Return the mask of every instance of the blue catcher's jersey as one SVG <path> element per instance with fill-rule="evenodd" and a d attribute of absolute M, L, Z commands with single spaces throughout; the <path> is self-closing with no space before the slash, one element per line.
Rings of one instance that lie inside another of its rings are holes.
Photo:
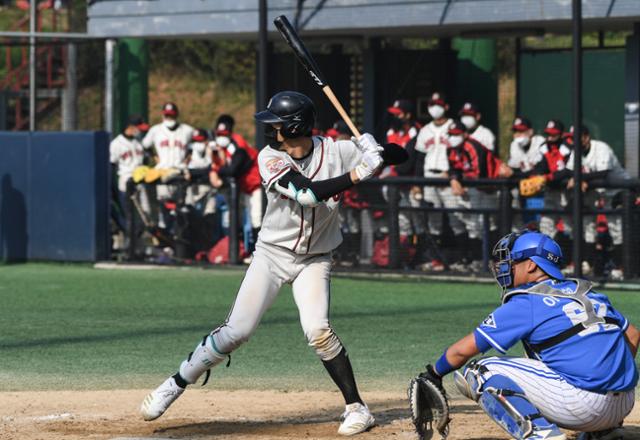
<path fill-rule="evenodd" d="M 618 321 L 621 327 L 610 324 L 596 324 L 565 340 L 538 353 L 537 357 L 571 384 L 579 388 L 597 392 L 633 390 L 638 381 L 638 372 L 632 355 L 624 336 L 629 324 L 628 320 L 612 307 L 607 295 L 591 292 L 586 295 L 593 304 L 595 313 L 600 317 L 610 317 Z M 577 302 L 568 298 L 536 294 L 515 294 L 485 319 L 474 331 L 477 346 L 483 353 L 492 347 L 503 354 L 511 347 L 520 341 L 532 344 L 539 344 L 555 336 L 581 322 L 585 317 L 584 308 Z M 567 289 L 572 293 L 576 287 L 576 283 L 570 280 L 555 282 L 551 280 L 544 280 L 560 290 Z M 520 286 L 513 290 L 527 289 L 534 284 Z"/>

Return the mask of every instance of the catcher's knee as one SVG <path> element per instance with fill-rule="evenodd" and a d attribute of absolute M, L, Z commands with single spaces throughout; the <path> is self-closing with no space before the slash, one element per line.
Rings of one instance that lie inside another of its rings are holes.
<path fill-rule="evenodd" d="M 343 347 L 339 339 L 330 326 L 321 326 L 307 331 L 305 332 L 309 345 L 314 348 L 315 352 L 323 361 L 327 361 L 333 359 L 339 354 Z"/>
<path fill-rule="evenodd" d="M 477 402 L 479 400 L 482 393 L 482 386 L 486 379 L 484 376 L 489 370 L 475 360 L 473 360 L 466 366 L 462 372 L 456 371 L 454 373 L 454 382 L 457 388 L 464 396 Z"/>

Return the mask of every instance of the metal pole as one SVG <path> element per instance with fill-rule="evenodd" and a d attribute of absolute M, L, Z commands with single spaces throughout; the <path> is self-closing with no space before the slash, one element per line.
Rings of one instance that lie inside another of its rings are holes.
<path fill-rule="evenodd" d="M 582 35 L 582 0 L 573 0 L 573 123 L 574 131 L 573 135 L 574 145 L 574 163 L 573 180 L 574 178 L 573 199 L 573 250 L 574 272 L 576 277 L 582 277 L 582 260 L 583 220 L 581 215 L 583 198 L 582 187 L 582 144 L 581 140 L 582 136 L 582 49 L 581 45 Z"/>
<path fill-rule="evenodd" d="M 35 36 L 36 28 L 36 12 L 37 4 L 36 0 L 30 0 L 30 31 L 29 42 L 30 46 L 29 61 L 29 131 L 36 131 L 36 40 Z"/>
<path fill-rule="evenodd" d="M 113 135 L 114 122 L 113 119 L 114 97 L 114 53 L 116 41 L 113 39 L 108 39 L 105 43 L 105 111 L 105 130 Z"/>
<path fill-rule="evenodd" d="M 62 107 L 63 116 L 62 117 L 62 131 L 72 131 L 77 129 L 77 47 L 76 43 L 71 42 L 67 44 L 67 65 L 65 75 L 65 88 L 63 92 Z"/>
<path fill-rule="evenodd" d="M 240 195 L 238 190 L 238 186 L 235 178 L 231 178 L 229 181 L 230 194 L 229 201 L 229 226 L 228 230 L 229 236 L 229 264 L 239 264 L 239 199 Z"/>
<path fill-rule="evenodd" d="M 257 92 L 256 90 L 256 108 L 259 112 L 266 105 L 267 99 L 267 74 L 268 52 L 267 19 L 268 7 L 267 0 L 259 0 L 259 36 L 258 59 Z M 264 125 L 260 123 L 256 123 L 255 138 L 255 145 L 259 148 L 264 147 Z"/>

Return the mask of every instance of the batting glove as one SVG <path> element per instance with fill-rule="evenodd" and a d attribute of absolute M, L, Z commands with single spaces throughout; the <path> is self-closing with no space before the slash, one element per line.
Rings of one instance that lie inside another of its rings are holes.
<path fill-rule="evenodd" d="M 352 137 L 352 140 L 356 145 L 363 153 L 368 151 L 377 152 L 381 152 L 385 149 L 380 145 L 378 143 L 372 135 L 368 133 L 364 133 L 358 138 Z"/>
<path fill-rule="evenodd" d="M 355 167 L 354 171 L 358 177 L 359 181 L 363 181 L 368 179 L 372 177 L 380 166 L 382 165 L 383 161 L 379 151 L 375 150 L 376 151 L 364 151 L 361 158 L 361 162 Z"/>

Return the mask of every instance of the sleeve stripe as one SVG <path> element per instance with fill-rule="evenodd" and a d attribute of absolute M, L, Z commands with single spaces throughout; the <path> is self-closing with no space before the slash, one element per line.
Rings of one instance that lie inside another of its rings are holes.
<path fill-rule="evenodd" d="M 481 329 L 479 327 L 475 329 L 477 331 L 498 351 L 503 354 L 506 354 L 506 350 L 503 348 L 495 341 L 489 336 Z"/>
<path fill-rule="evenodd" d="M 275 175 L 271 177 L 271 179 L 267 182 L 266 187 L 268 189 L 269 189 L 273 181 L 281 176 L 287 171 L 291 169 L 291 166 L 287 166 L 282 169 L 283 170 L 278 171 Z"/>

